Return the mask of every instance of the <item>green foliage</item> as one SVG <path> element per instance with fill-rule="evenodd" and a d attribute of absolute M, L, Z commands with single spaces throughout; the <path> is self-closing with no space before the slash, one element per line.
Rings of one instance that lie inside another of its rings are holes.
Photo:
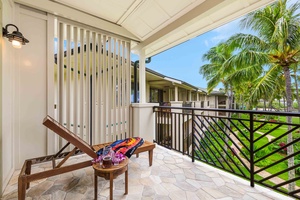
<path fill-rule="evenodd" d="M 205 161 L 206 161 L 212 164 L 214 163 L 218 166 L 221 167 L 220 161 L 224 160 L 223 157 L 228 160 L 228 156 L 224 157 L 223 152 L 225 151 L 223 150 L 225 142 L 223 141 L 225 136 L 221 133 L 212 132 L 206 131 L 205 136 L 200 142 L 199 148 L 201 152 L 197 152 L 197 156 L 198 155 L 200 160 Z M 233 158 L 233 155 L 230 148 L 227 150 L 229 157 Z M 230 147 L 231 146 L 231 142 L 229 142 L 228 145 Z"/>
<path fill-rule="evenodd" d="M 300 167 L 297 167 L 295 170 L 296 174 L 300 175 Z M 295 161 L 295 165 L 296 165 L 300 164 L 300 160 L 296 159 L 295 159 L 294 163 Z"/>
<path fill-rule="evenodd" d="M 298 109 L 298 103 L 297 102 L 293 102 L 293 107 L 294 109 Z"/>

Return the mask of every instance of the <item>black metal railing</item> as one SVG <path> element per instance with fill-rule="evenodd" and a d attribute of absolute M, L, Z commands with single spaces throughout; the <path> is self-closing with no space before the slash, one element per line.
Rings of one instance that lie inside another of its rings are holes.
<path fill-rule="evenodd" d="M 300 113 L 292 113 L 257 111 L 234 110 L 222 109 L 206 109 L 186 107 L 154 106 L 156 130 L 155 143 L 189 156 L 194 160 L 198 160 L 246 179 L 250 180 L 250 184 L 253 188 L 255 183 L 260 184 L 296 198 L 300 198 Z"/>

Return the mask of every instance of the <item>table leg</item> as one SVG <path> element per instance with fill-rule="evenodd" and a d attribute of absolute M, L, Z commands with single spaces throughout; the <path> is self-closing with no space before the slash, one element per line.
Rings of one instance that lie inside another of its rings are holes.
<path fill-rule="evenodd" d="M 149 166 L 152 166 L 153 154 L 153 149 L 148 151 L 149 162 Z"/>
<path fill-rule="evenodd" d="M 128 167 L 127 170 L 125 172 L 125 194 L 128 194 Z"/>
<path fill-rule="evenodd" d="M 113 173 L 110 173 L 110 200 L 113 200 Z"/>
<path fill-rule="evenodd" d="M 94 199 L 96 200 L 97 199 L 98 191 L 97 192 L 98 188 L 98 182 L 96 173 L 94 173 Z"/>

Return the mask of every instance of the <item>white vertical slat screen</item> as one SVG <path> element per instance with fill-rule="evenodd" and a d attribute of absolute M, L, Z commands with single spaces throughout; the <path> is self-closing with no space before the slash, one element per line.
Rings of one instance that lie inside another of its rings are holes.
<path fill-rule="evenodd" d="M 112 82 L 111 65 L 111 60 L 110 58 L 112 54 L 111 53 L 111 37 L 108 37 L 107 44 L 108 42 L 108 47 L 107 51 L 108 53 L 107 57 L 108 59 L 107 64 L 108 62 L 107 70 L 108 74 L 107 75 L 107 84 L 108 92 L 112 93 L 112 85 L 111 80 Z M 108 108 L 107 116 L 108 140 L 111 140 L 108 138 L 112 138 L 111 129 L 112 122 L 111 121 L 111 107 L 112 95 L 108 95 L 110 96 L 107 96 L 107 110 Z"/>
<path fill-rule="evenodd" d="M 66 109 L 66 125 L 69 130 L 71 128 L 70 119 L 70 114 L 71 108 L 70 110 L 71 100 L 70 102 L 71 98 L 71 71 L 72 67 L 71 62 L 71 29 L 70 25 L 67 25 L 67 35 L 66 44 L 67 42 L 66 58 L 67 62 L 66 63 L 67 78 L 66 87 L 66 103 L 65 101 Z"/>
<path fill-rule="evenodd" d="M 61 123 L 87 142 L 93 144 L 108 142 L 127 137 L 130 137 L 129 122 L 130 88 L 130 83 L 131 79 L 130 74 L 130 41 L 120 37 L 103 32 L 85 28 L 75 23 L 71 23 L 63 19 L 59 19 L 57 25 L 57 41 L 58 43 L 56 51 L 55 84 L 55 101 L 57 104 L 55 107 L 55 118 Z M 59 147 L 65 145 L 66 141 L 59 139 Z"/>
<path fill-rule="evenodd" d="M 78 132 L 78 117 L 79 105 L 78 107 L 79 102 L 79 98 L 78 93 L 80 89 L 78 89 L 79 87 L 78 83 L 79 81 L 79 77 L 78 70 L 79 66 L 78 59 L 78 47 L 77 49 L 79 40 L 78 39 L 78 28 L 76 27 L 74 27 L 74 52 L 73 60 L 74 66 L 74 75 L 73 79 L 74 81 L 73 94 L 74 102 L 73 106 L 74 116 L 73 121 L 75 122 L 73 123 L 74 129 L 74 133 L 77 134 Z"/>
<path fill-rule="evenodd" d="M 97 119 L 95 118 L 96 116 L 96 88 L 95 90 L 96 84 L 96 75 L 97 77 L 96 70 L 96 45 L 93 44 L 97 44 L 96 41 L 96 34 L 94 31 L 92 34 L 92 38 L 91 42 L 93 49 L 92 47 L 91 65 L 92 70 L 91 83 L 91 93 L 92 101 L 91 99 L 92 104 L 91 111 L 92 115 L 91 116 L 92 119 Z M 96 124 L 94 123 L 92 123 L 92 125 L 91 129 L 92 133 L 95 133 L 96 128 Z M 95 134 L 92 134 L 92 141 L 95 141 Z"/>
<path fill-rule="evenodd" d="M 79 113 L 79 119 L 80 119 L 79 124 L 80 132 L 79 130 L 80 136 L 83 140 L 84 139 L 85 133 L 84 134 L 85 130 L 84 127 L 85 121 L 83 115 L 84 117 L 84 104 L 85 100 L 84 89 L 84 68 L 84 54 L 82 49 L 80 49 L 80 56 L 79 54 L 80 59 L 79 64 L 80 62 L 80 72 L 79 70 L 80 78 L 80 93 L 79 108 L 80 106 Z M 79 41 L 80 47 L 83 43 L 84 45 L 84 30 L 82 29 L 80 29 L 80 43 Z"/>

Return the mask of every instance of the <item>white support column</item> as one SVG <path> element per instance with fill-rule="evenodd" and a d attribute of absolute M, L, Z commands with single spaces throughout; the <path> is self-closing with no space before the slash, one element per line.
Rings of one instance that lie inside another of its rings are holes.
<path fill-rule="evenodd" d="M 192 91 L 190 90 L 188 91 L 189 97 L 188 101 L 192 101 Z"/>
<path fill-rule="evenodd" d="M 146 78 L 145 61 L 145 50 L 142 49 L 140 52 L 139 69 L 139 103 L 146 103 Z"/>
<path fill-rule="evenodd" d="M 132 128 L 132 136 L 137 137 L 141 137 L 145 140 L 152 141 L 155 139 L 155 115 L 153 111 L 153 106 L 159 106 L 159 104 L 157 103 L 143 103 L 145 104 L 139 103 L 133 103 L 131 104 L 132 108 L 131 110 Z"/>
<path fill-rule="evenodd" d="M 197 91 L 197 98 L 196 96 L 198 102 L 199 100 L 199 93 Z"/>
<path fill-rule="evenodd" d="M 175 99 L 174 99 L 176 103 L 178 100 L 178 88 L 179 87 L 175 86 Z"/>
<path fill-rule="evenodd" d="M 150 85 L 148 84 L 146 84 L 146 103 L 150 102 Z"/>
<path fill-rule="evenodd" d="M 145 60 L 146 60 L 145 56 L 145 52 L 142 48 L 139 52 L 139 103 L 132 103 L 131 106 L 132 136 L 138 136 L 144 138 L 144 140 L 153 141 L 155 138 L 155 115 L 153 111 L 153 106 L 159 106 L 159 104 L 157 103 L 147 103 L 146 101 L 146 97 L 148 97 L 146 89 L 148 89 L 148 94 L 150 90 L 150 85 L 146 85 L 146 73 Z"/>

